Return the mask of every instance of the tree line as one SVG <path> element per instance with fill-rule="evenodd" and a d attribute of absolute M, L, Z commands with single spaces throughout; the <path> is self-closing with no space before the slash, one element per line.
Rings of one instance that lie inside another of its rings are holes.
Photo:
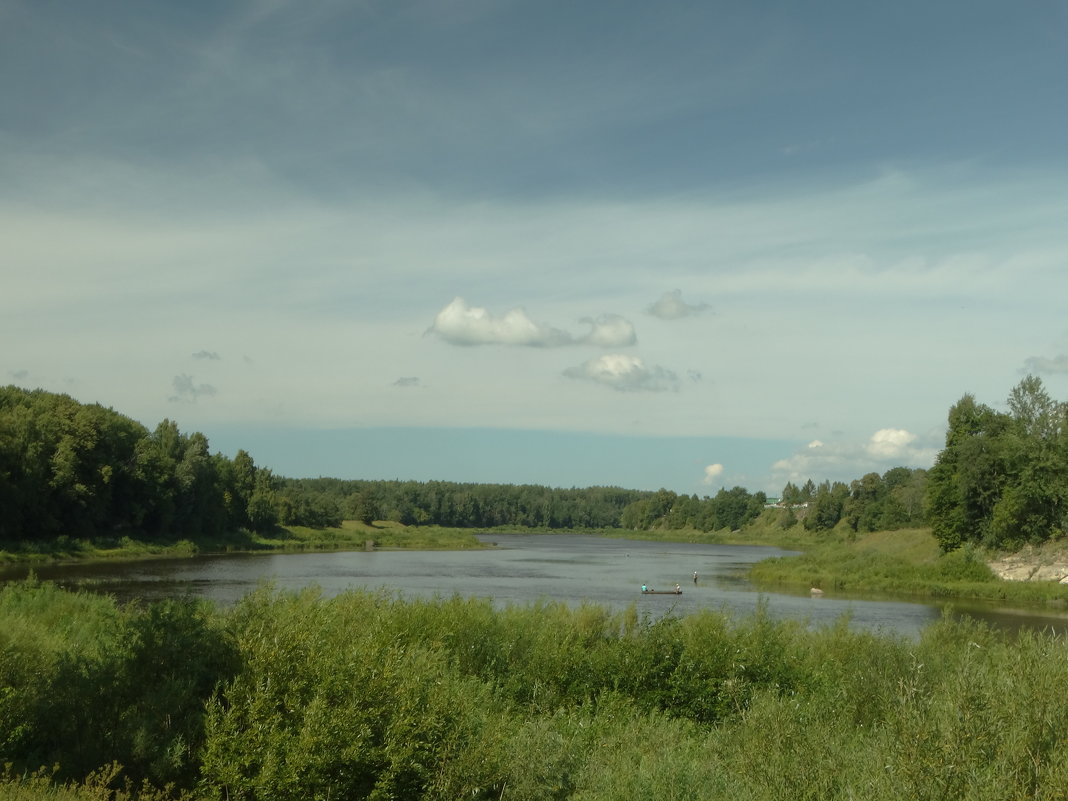
<path fill-rule="evenodd" d="M 853 531 L 873 531 L 930 526 L 945 552 L 970 542 L 992 548 L 1009 549 L 1059 538 L 1068 533 L 1068 403 L 1053 400 L 1038 377 L 1028 376 L 1010 391 L 1004 413 L 979 402 L 967 393 L 949 411 L 945 444 L 931 469 L 895 467 L 882 474 L 872 472 L 848 483 L 839 481 L 787 483 L 777 503 L 769 504 L 763 493 L 750 494 L 745 488 L 721 489 L 713 498 L 681 495 L 663 489 L 633 502 L 622 511 L 620 526 L 637 530 L 693 528 L 704 531 L 740 528 L 773 507 L 776 523 L 784 529 L 799 525 L 810 531 L 825 531 L 841 526 Z"/>
<path fill-rule="evenodd" d="M 0 536 L 7 541 L 138 533 L 152 538 L 196 532 L 210 534 L 241 529 L 260 529 L 271 524 L 273 478 L 269 471 L 257 467 L 247 453 L 240 450 L 233 459 L 211 452 L 203 433 L 183 434 L 172 420 L 164 420 L 152 431 L 130 418 L 97 404 L 81 404 L 67 395 L 8 386 L 0 389 Z"/>
<path fill-rule="evenodd" d="M 279 525 L 338 526 L 343 519 L 391 520 L 408 525 L 433 524 L 460 527 L 520 526 L 570 529 L 618 527 L 625 506 L 652 493 L 615 487 L 559 488 L 525 485 L 467 484 L 443 481 L 348 481 L 330 478 L 298 479 L 274 475 L 269 469 L 257 466 L 249 453 L 240 449 L 233 458 L 210 451 L 208 439 L 201 433 L 185 434 L 173 420 L 164 420 L 151 430 L 134 420 L 100 404 L 83 404 L 64 394 L 6 386 L 0 394 L 0 541 L 45 540 L 61 537 L 97 537 L 135 534 L 151 539 L 195 535 L 208 536 L 242 530 L 268 532 Z"/>
<path fill-rule="evenodd" d="M 64 394 L 6 386 L 0 392 L 0 541 L 139 535 L 149 540 L 185 536 L 208 536 L 243 530 L 267 532 L 280 525 L 338 526 L 344 518 L 364 521 L 389 520 L 404 524 L 491 528 L 508 526 L 555 529 L 649 528 L 666 525 L 707 529 L 740 526 L 761 511 L 766 497 L 738 487 L 703 501 L 664 490 L 654 492 L 613 487 L 556 488 L 534 485 L 480 484 L 443 481 L 347 480 L 332 478 L 288 478 L 256 465 L 250 453 L 240 449 L 233 458 L 210 451 L 208 439 L 200 432 L 185 434 L 173 420 L 164 420 L 153 429 L 100 404 L 83 404 Z"/>
<path fill-rule="evenodd" d="M 337 526 L 345 519 L 456 527 L 521 527 L 555 529 L 653 529 L 736 530 L 764 515 L 786 529 L 798 524 L 813 532 L 844 526 L 859 532 L 931 525 L 945 551 L 970 541 L 992 547 L 1010 547 L 1056 538 L 1068 531 L 1068 404 L 1053 401 L 1038 378 L 1028 376 L 1009 393 L 1007 413 L 994 410 L 967 394 L 949 410 L 946 444 L 931 470 L 897 467 L 850 481 L 787 483 L 778 502 L 771 504 L 765 494 L 737 486 L 703 498 L 662 489 L 654 492 L 613 487 L 561 488 L 527 485 L 277 477 L 242 449 L 232 458 L 211 451 L 203 433 L 183 434 L 174 421 L 164 420 L 152 430 L 110 408 L 79 402 L 66 395 L 9 386 L 0 389 L 0 537 L 7 541 L 135 534 L 148 538 L 214 535 L 243 530 L 266 532 L 280 525 Z"/>

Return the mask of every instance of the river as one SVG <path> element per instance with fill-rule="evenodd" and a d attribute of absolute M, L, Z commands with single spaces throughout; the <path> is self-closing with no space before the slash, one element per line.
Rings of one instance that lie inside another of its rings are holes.
<path fill-rule="evenodd" d="M 714 608 L 742 618 L 763 605 L 774 619 L 800 619 L 814 626 L 830 625 L 847 616 L 851 627 L 913 637 L 943 615 L 945 605 L 928 602 L 779 593 L 758 591 L 744 578 L 748 568 L 758 560 L 790 553 L 771 547 L 634 541 L 573 534 L 529 535 L 479 535 L 493 548 L 471 551 L 310 552 L 258 555 L 199 556 L 195 558 L 38 567 L 37 577 L 63 585 L 110 593 L 122 601 L 194 595 L 228 607 L 267 580 L 285 591 L 316 585 L 329 597 L 354 588 L 391 591 L 413 598 L 458 595 L 491 598 L 496 605 L 527 604 L 543 600 L 578 604 L 586 601 L 619 610 L 632 604 L 652 617 Z M 1005 609 L 979 604 L 955 605 L 950 614 L 966 614 L 1010 631 L 1031 628 L 1068 632 L 1068 614 Z M 641 595 L 642 583 L 656 589 L 672 589 L 678 582 L 682 595 Z M 8 570 L 2 578 L 22 577 Z"/>

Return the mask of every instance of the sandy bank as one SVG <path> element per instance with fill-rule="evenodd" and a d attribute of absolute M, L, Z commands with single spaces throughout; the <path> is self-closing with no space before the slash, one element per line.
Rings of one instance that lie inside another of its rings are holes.
<path fill-rule="evenodd" d="M 1050 581 L 1068 585 L 1068 553 L 1063 547 L 1039 549 L 1028 547 L 1017 553 L 1001 556 L 988 562 L 989 566 L 1000 579 L 1015 581 Z"/>

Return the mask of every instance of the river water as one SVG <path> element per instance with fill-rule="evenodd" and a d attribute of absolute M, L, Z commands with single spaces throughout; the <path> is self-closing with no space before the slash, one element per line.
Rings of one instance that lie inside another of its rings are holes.
<path fill-rule="evenodd" d="M 527 604 L 545 600 L 575 604 L 589 602 L 619 610 L 635 603 L 639 612 L 655 617 L 707 609 L 725 611 L 735 617 L 746 617 L 762 604 L 773 619 L 800 619 L 814 626 L 829 625 L 848 617 L 851 627 L 913 637 L 944 614 L 943 605 L 862 598 L 759 592 L 744 578 L 748 568 L 758 560 L 790 553 L 770 547 L 651 542 L 567 534 L 533 535 L 480 535 L 492 548 L 473 551 L 408 551 L 330 552 L 214 556 L 121 563 L 40 567 L 34 571 L 42 580 L 109 593 L 123 601 L 194 595 L 228 607 L 267 580 L 280 590 L 295 590 L 316 584 L 328 598 L 351 589 L 385 590 L 410 597 L 449 597 L 456 595 L 490 598 L 496 605 Z M 1034 628 L 1068 632 L 1068 614 L 1002 609 L 987 605 L 956 606 L 950 613 L 975 617 L 1007 630 Z M 680 584 L 682 595 L 641 595 L 641 584 L 665 590 Z M 1 578 L 21 578 L 10 571 Z"/>

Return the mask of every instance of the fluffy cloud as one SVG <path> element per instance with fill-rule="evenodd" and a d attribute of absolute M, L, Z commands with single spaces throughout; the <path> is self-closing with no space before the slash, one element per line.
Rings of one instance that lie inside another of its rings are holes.
<path fill-rule="evenodd" d="M 917 438 L 915 434 L 903 429 L 886 428 L 877 431 L 872 435 L 866 446 L 867 452 L 872 456 L 879 459 L 893 459 L 909 455 L 909 449 L 911 445 Z"/>
<path fill-rule="evenodd" d="M 513 309 L 498 317 L 484 308 L 468 306 L 463 298 L 458 297 L 439 312 L 428 332 L 435 333 L 450 344 L 465 346 L 493 344 L 540 347 L 549 347 L 571 344 L 571 335 L 557 329 L 541 325 L 531 320 L 522 308 Z"/>
<path fill-rule="evenodd" d="M 671 371 L 659 366 L 646 367 L 639 357 L 622 354 L 607 354 L 564 371 L 564 375 L 571 378 L 588 380 L 608 386 L 619 391 L 665 391 L 678 388 L 678 377 Z"/>
<path fill-rule="evenodd" d="M 1068 354 L 1062 354 L 1053 358 L 1037 357 L 1031 357 L 1026 360 L 1026 369 L 1031 372 L 1042 373 L 1068 373 Z"/>
<path fill-rule="evenodd" d="M 701 482 L 706 485 L 711 485 L 723 474 L 725 469 L 722 464 L 717 463 L 709 465 L 704 468 L 704 476 Z"/>
<path fill-rule="evenodd" d="M 463 298 L 458 297 L 439 312 L 427 333 L 434 333 L 451 344 L 464 346 L 492 344 L 537 347 L 555 347 L 580 344 L 587 344 L 609 348 L 629 346 L 638 342 L 633 324 L 619 315 L 606 314 L 596 318 L 583 318 L 580 322 L 591 326 L 590 331 L 578 337 L 565 331 L 540 324 L 532 320 L 522 308 L 515 308 L 498 317 L 484 308 L 469 306 Z"/>
<path fill-rule="evenodd" d="M 710 307 L 704 303 L 693 305 L 682 301 L 680 290 L 674 290 L 664 294 L 661 298 L 648 307 L 648 313 L 663 320 L 674 320 L 701 313 Z"/>
<path fill-rule="evenodd" d="M 633 324 L 621 316 L 612 314 L 606 314 L 596 319 L 584 318 L 581 322 L 589 324 L 593 327 L 588 334 L 581 338 L 581 342 L 603 347 L 622 347 L 636 344 L 637 338 Z"/>

